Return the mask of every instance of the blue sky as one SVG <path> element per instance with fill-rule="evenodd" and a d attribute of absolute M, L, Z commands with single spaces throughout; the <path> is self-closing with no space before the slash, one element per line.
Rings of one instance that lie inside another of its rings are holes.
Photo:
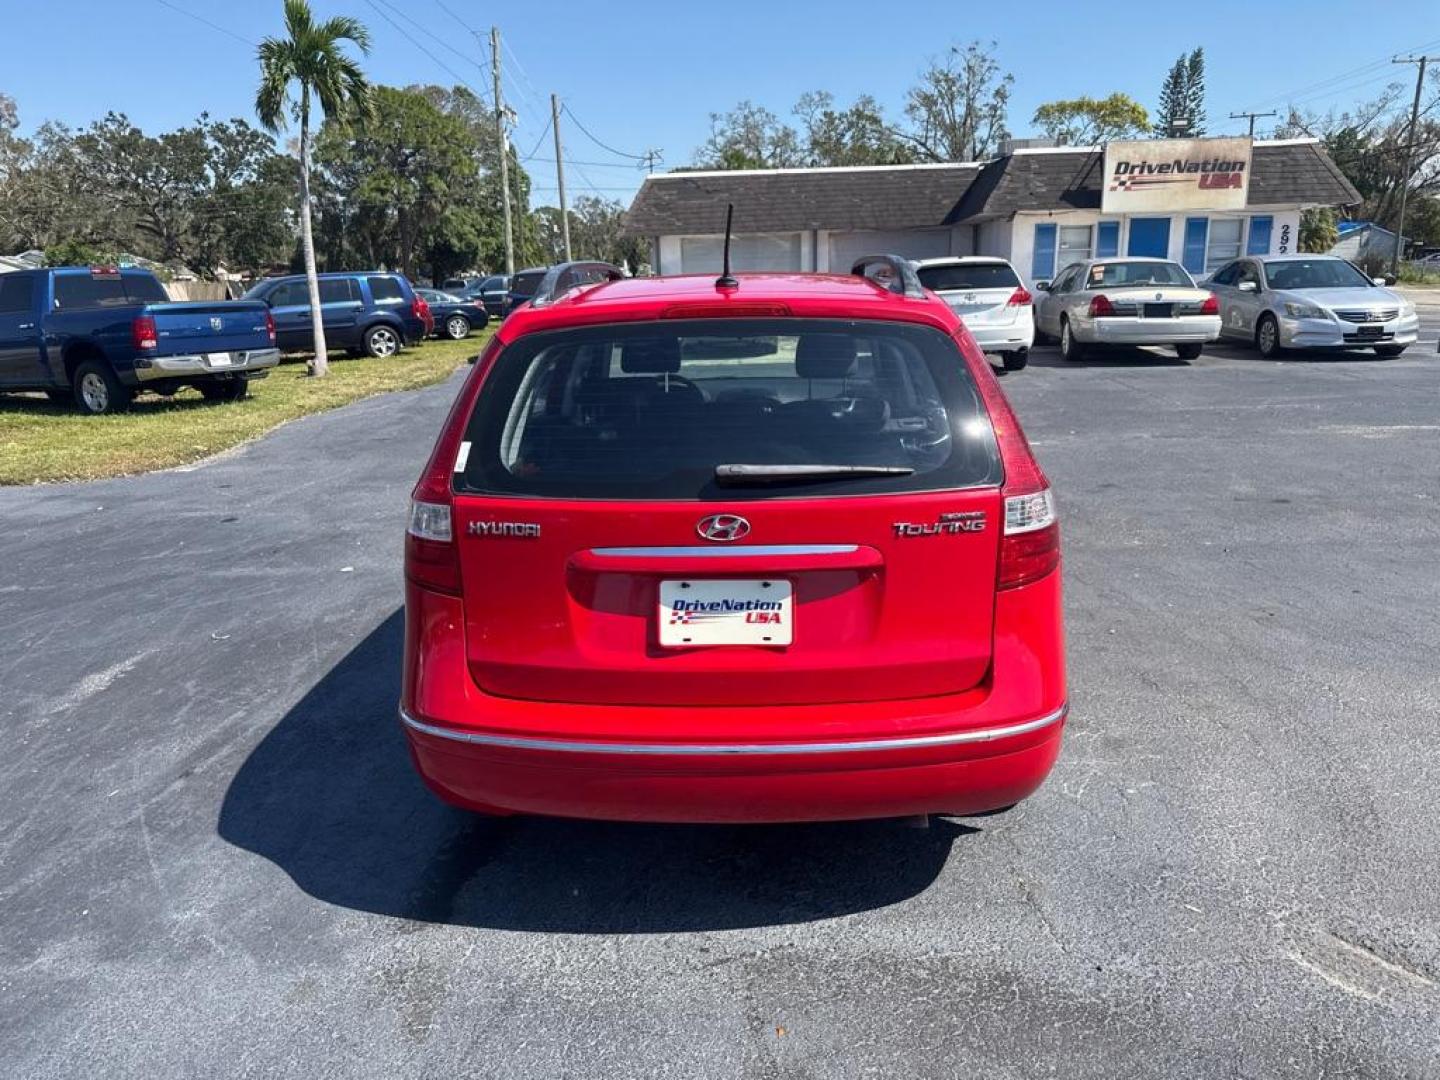
<path fill-rule="evenodd" d="M 1440 4 L 1433 0 L 1295 3 L 1111 4 L 868 2 L 626 2 L 622 0 L 481 5 L 465 0 L 311 0 L 318 14 L 352 13 L 370 26 L 376 45 L 366 67 L 375 81 L 393 84 L 464 81 L 489 92 L 487 56 L 470 32 L 498 21 L 506 42 L 506 94 L 521 116 L 513 137 L 521 154 L 552 155 L 544 131 L 550 91 L 558 92 L 589 131 L 614 150 L 637 154 L 657 146 L 670 166 L 687 162 L 708 131 L 708 115 L 748 97 L 784 115 L 806 89 L 829 89 L 843 102 L 869 91 L 898 119 L 905 91 L 928 58 L 969 39 L 994 40 L 1001 64 L 1016 76 L 1009 119 L 1015 134 L 1026 134 L 1035 105 L 1056 98 L 1125 91 L 1153 109 L 1164 73 L 1182 50 L 1205 46 L 1211 132 L 1243 128 L 1224 114 L 1245 109 L 1283 109 L 1289 100 L 1318 111 L 1374 96 L 1391 80 L 1413 79 L 1413 69 L 1385 63 L 1392 53 L 1440 52 Z M 0 90 L 17 98 L 23 132 L 47 118 L 80 126 L 114 108 L 152 132 L 190 122 L 200 112 L 253 119 L 254 41 L 281 31 L 281 0 L 50 0 L 0 0 L 0 25 L 9 39 L 0 62 Z M 641 178 L 634 163 L 592 143 L 567 118 L 564 127 L 572 193 L 592 190 L 627 201 Z M 537 203 L 554 200 L 552 163 L 529 161 Z"/>

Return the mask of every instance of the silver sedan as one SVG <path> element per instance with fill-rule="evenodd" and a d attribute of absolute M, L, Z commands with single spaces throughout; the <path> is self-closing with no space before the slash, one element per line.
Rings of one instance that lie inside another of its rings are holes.
<path fill-rule="evenodd" d="M 1273 357 L 1287 349 L 1326 349 L 1371 348 L 1381 357 L 1396 357 L 1417 340 L 1419 322 L 1415 307 L 1379 279 L 1371 279 L 1346 260 L 1334 256 L 1308 255 L 1237 259 L 1218 270 L 1209 283 L 1220 303 L 1224 336 L 1252 341 L 1264 357 Z"/>
<path fill-rule="evenodd" d="M 1197 358 L 1204 344 L 1216 340 L 1222 327 L 1216 298 L 1207 290 L 1198 287 L 1183 266 L 1163 259 L 1119 258 L 1072 263 L 1051 282 L 1037 282 L 1036 331 L 1059 339 L 1064 359 L 1077 360 L 1091 347 L 1103 345 L 1172 345 L 1180 358 Z"/>

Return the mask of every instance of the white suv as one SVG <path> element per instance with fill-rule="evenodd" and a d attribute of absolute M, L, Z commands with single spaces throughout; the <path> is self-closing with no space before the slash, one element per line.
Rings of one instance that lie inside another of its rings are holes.
<path fill-rule="evenodd" d="M 1029 350 L 1034 341 L 1033 298 L 1010 263 L 999 257 L 968 256 L 925 259 L 914 263 L 922 285 L 938 294 L 962 320 L 980 347 L 987 353 L 1000 355 L 1005 370 L 1018 370 L 1027 366 Z"/>

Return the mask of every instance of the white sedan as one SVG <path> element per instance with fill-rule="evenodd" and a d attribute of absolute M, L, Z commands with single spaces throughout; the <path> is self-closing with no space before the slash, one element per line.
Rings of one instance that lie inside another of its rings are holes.
<path fill-rule="evenodd" d="M 1414 305 L 1385 286 L 1383 279 L 1371 279 L 1346 260 L 1334 256 L 1310 254 L 1233 260 L 1215 273 L 1209 283 L 1219 301 L 1225 336 L 1252 341 L 1264 357 L 1271 358 L 1288 349 L 1331 349 L 1372 348 L 1380 357 L 1396 357 L 1417 340 L 1419 321 Z"/>
<path fill-rule="evenodd" d="M 1110 345 L 1173 345 L 1179 358 L 1198 358 L 1204 344 L 1216 340 L 1220 332 L 1219 306 L 1213 293 L 1197 286 L 1181 264 L 1158 259 L 1116 258 L 1070 264 L 1051 282 L 1036 282 L 1041 294 L 1037 305 L 1036 318 L 1038 332 L 1058 337 L 1065 360 L 1079 360 L 1090 347 Z"/>
<path fill-rule="evenodd" d="M 983 351 L 1001 356 L 1005 370 L 1019 370 L 1026 366 L 1035 331 L 1031 293 L 1025 288 L 1013 266 L 1003 258 L 968 256 L 925 259 L 914 263 L 921 284 L 938 294 L 962 320 Z"/>

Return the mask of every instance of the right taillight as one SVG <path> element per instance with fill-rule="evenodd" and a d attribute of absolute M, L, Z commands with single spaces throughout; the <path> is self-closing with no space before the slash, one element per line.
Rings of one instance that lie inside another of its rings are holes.
<path fill-rule="evenodd" d="M 1007 302 L 1007 306 L 1030 306 L 1033 301 L 1033 295 L 1026 289 L 1022 286 L 1016 288 Z"/>
<path fill-rule="evenodd" d="M 1091 318 L 1115 315 L 1115 308 L 1106 295 L 1101 294 L 1093 297 L 1090 301 L 1088 311 Z"/>
<path fill-rule="evenodd" d="M 268 308 L 265 312 L 265 325 L 267 334 L 270 344 L 274 345 L 277 341 L 276 328 L 274 318 L 271 311 Z"/>
<path fill-rule="evenodd" d="M 997 589 L 1009 589 L 1032 583 L 1054 571 L 1060 563 L 1059 528 L 1054 499 L 1047 480 L 1026 439 L 1011 406 L 987 362 L 971 357 L 962 339 L 961 345 L 989 416 L 999 452 L 1004 475 L 1001 492 L 1004 515 L 997 572 Z"/>
<path fill-rule="evenodd" d="M 1004 498 L 1005 520 L 1000 552 L 997 585 L 1001 589 L 1018 587 L 1043 578 L 1058 566 L 1060 558 L 1059 531 L 1053 496 L 1049 488 L 1017 496 L 1006 494 Z"/>
<path fill-rule="evenodd" d="M 1220 314 L 1218 299 L 1214 294 L 1211 294 L 1202 302 L 1199 313 L 1202 315 L 1216 315 Z"/>

